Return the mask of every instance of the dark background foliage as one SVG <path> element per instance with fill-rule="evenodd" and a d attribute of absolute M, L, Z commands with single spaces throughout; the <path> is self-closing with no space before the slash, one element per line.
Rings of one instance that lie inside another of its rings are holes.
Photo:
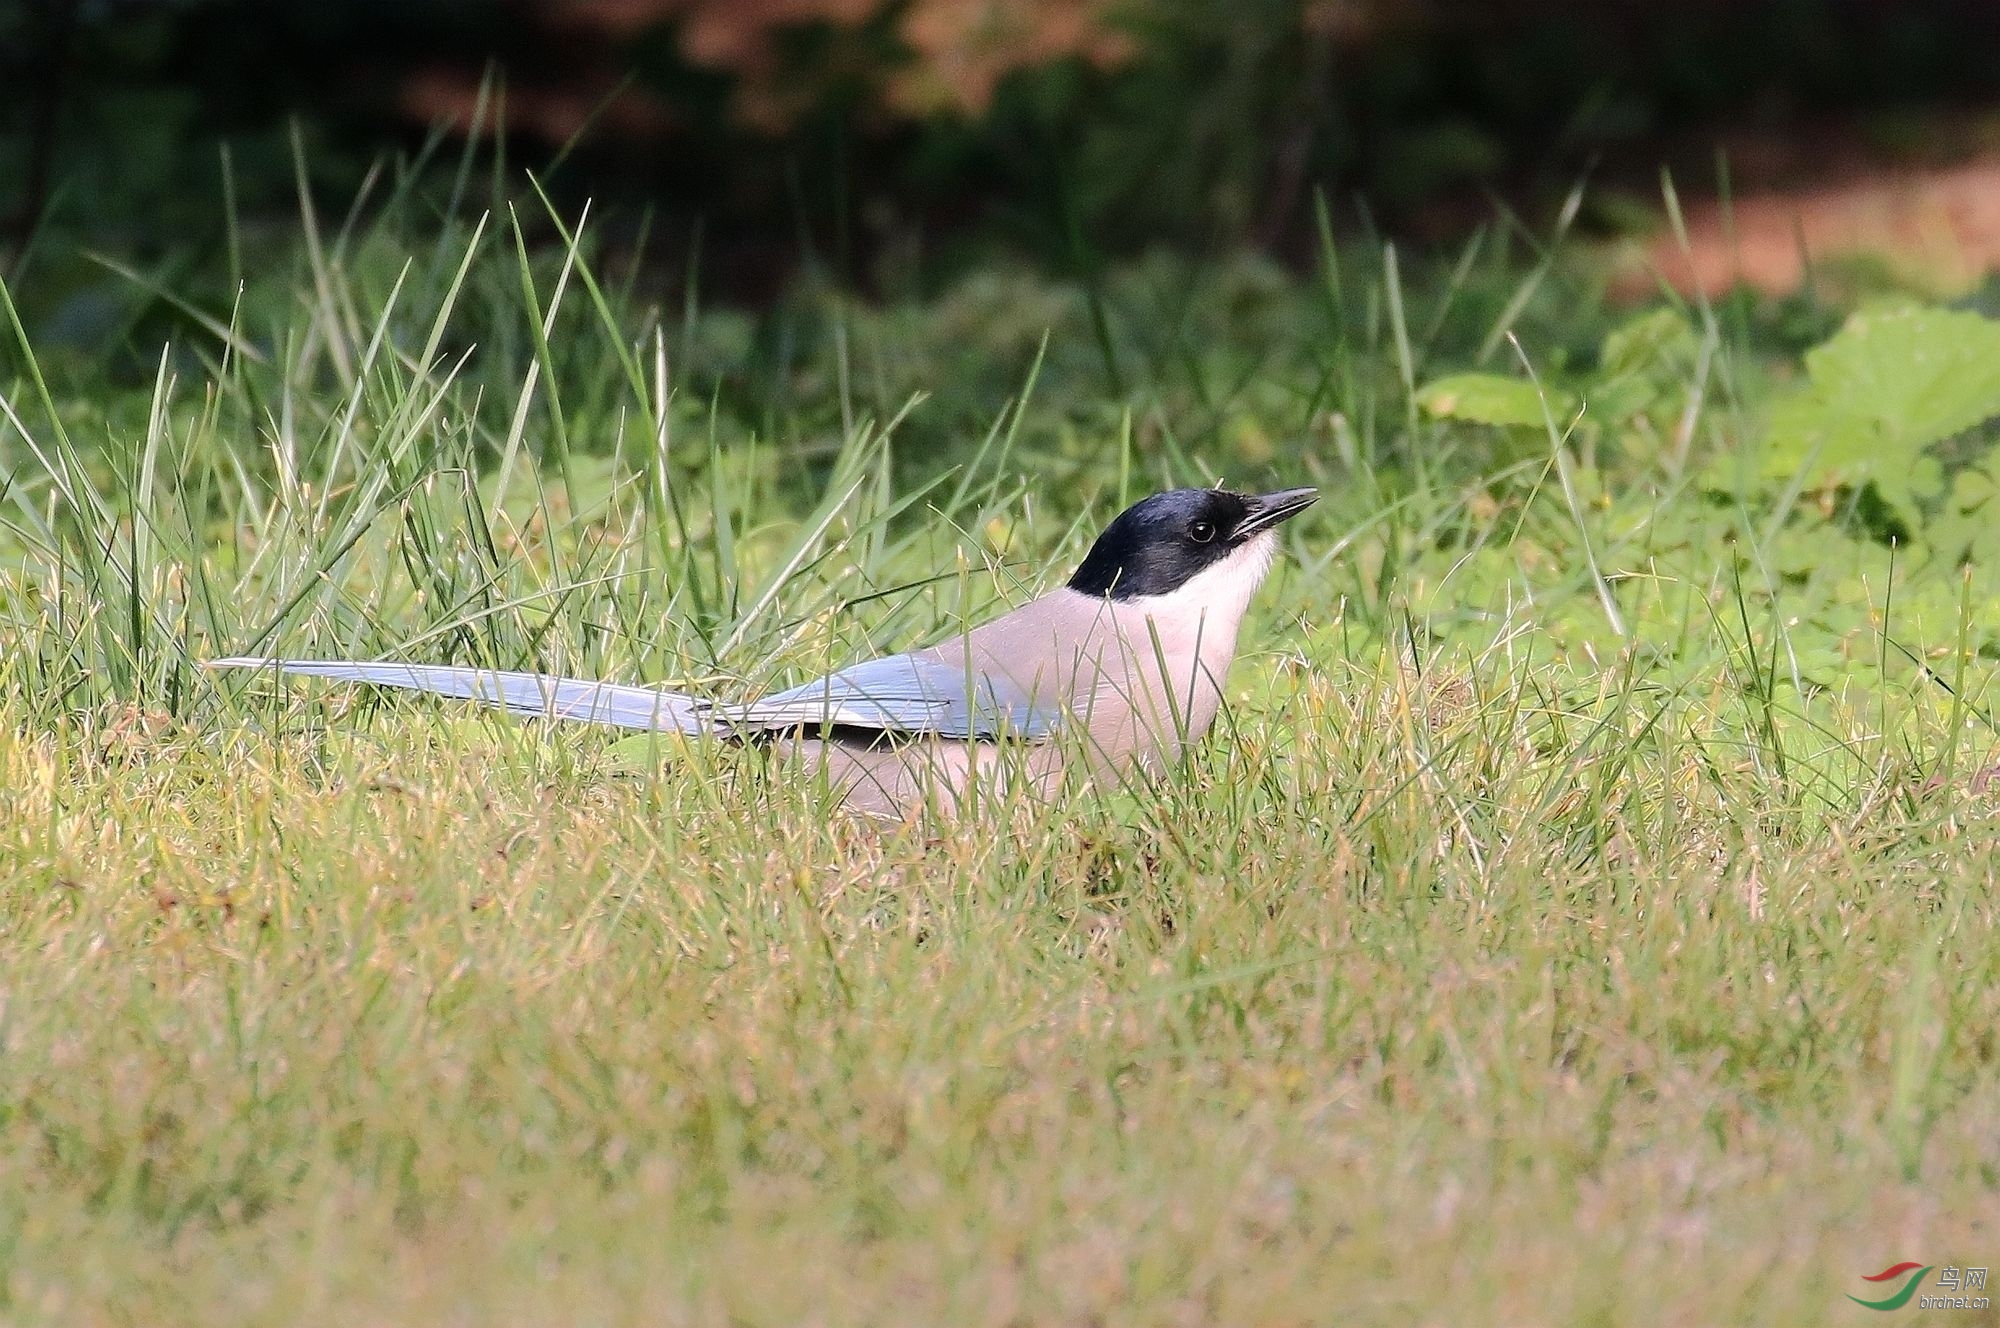
<path fill-rule="evenodd" d="M 686 254 L 697 236 L 712 290 L 769 299 L 803 259 L 868 286 L 891 253 L 925 279 L 1000 245 L 1063 272 L 1160 242 L 1204 250 L 1247 243 L 1296 254 L 1308 240 L 1313 192 L 1342 201 L 1341 215 L 1393 229 L 1448 230 L 1495 192 L 1530 210 L 1587 178 L 1642 189 L 1663 160 L 1700 188 L 1714 180 L 1716 146 L 1735 144 L 1737 171 L 1772 179 L 1859 153 L 1936 154 L 1984 141 L 1975 115 L 2000 89 L 2000 7 L 1974 0 L 1334 0 L 1137 0 L 1106 6 L 1081 0 L 441 0 L 13 0 L 0 16 L 0 207 L 7 251 L 72 240 L 145 257 L 215 241 L 223 225 L 225 189 L 244 218 L 296 214 L 295 162 L 328 200 L 343 206 L 372 162 L 475 129 L 482 87 L 495 91 L 505 132 L 484 141 L 487 165 L 537 167 L 565 206 L 593 197 L 610 226 L 667 238 L 656 252 Z"/>

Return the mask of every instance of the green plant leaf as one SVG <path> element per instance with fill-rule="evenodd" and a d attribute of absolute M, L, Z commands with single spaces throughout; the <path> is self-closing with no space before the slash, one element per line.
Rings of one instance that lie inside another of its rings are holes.
<path fill-rule="evenodd" d="M 1676 309 L 1662 308 L 1631 317 L 1607 334 L 1600 349 L 1598 372 L 1586 392 L 1589 413 L 1598 420 L 1617 423 L 1658 409 L 1671 413 L 1680 411 L 1697 371 L 1701 341 L 1685 316 Z"/>
<path fill-rule="evenodd" d="M 1685 314 L 1671 307 L 1644 312 L 1630 317 L 1606 334 L 1599 353 L 1600 375 L 1605 378 L 1630 374 L 1651 374 L 1663 377 L 1676 385 L 1684 385 L 1693 370 L 1701 341 Z"/>
<path fill-rule="evenodd" d="M 1807 488 L 1875 483 L 1887 502 L 1905 509 L 1913 497 L 1934 495 L 1943 481 L 1942 469 L 1919 454 L 1930 446 L 2000 414 L 2000 324 L 1970 313 L 1928 307 L 1856 313 L 1835 337 L 1805 356 L 1810 385 L 1775 407 L 1762 469 L 1768 478 L 1805 476 Z"/>
<path fill-rule="evenodd" d="M 1544 390 L 1525 380 L 1484 373 L 1464 373 L 1436 380 L 1418 391 L 1418 405 L 1432 418 L 1452 419 L 1494 426 L 1543 428 L 1546 421 L 1542 399 Z M 1562 424 L 1574 409 L 1574 398 L 1559 390 L 1548 389 L 1548 414 Z"/>

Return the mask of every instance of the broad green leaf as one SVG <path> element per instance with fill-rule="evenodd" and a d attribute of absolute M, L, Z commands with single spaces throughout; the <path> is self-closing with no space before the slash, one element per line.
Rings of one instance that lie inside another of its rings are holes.
<path fill-rule="evenodd" d="M 1608 333 L 1602 343 L 1599 360 L 1599 374 L 1604 377 L 1643 373 L 1662 377 L 1670 383 L 1683 384 L 1691 374 L 1700 349 L 1700 339 L 1685 315 L 1672 308 L 1663 308 L 1633 316 Z"/>
<path fill-rule="evenodd" d="M 1418 391 L 1418 404 L 1429 416 L 1495 426 L 1544 428 L 1547 417 L 1553 417 L 1560 428 L 1574 409 L 1573 398 L 1558 390 L 1548 390 L 1548 415 L 1543 414 L 1542 391 L 1529 381 L 1490 374 L 1465 373 L 1436 380 Z"/>
<path fill-rule="evenodd" d="M 1701 341 L 1684 315 L 1669 307 L 1634 316 L 1607 334 L 1601 346 L 1597 376 L 1586 392 L 1589 414 L 1602 421 L 1621 422 L 1657 409 L 1680 410 L 1696 373 Z"/>
<path fill-rule="evenodd" d="M 1766 476 L 1787 478 L 1804 473 L 1809 488 L 1874 482 L 1887 499 L 1901 508 L 1914 495 L 1933 495 L 1942 483 L 1942 469 L 1920 455 L 1925 448 L 2000 414 L 2000 324 L 1970 313 L 1929 307 L 1857 313 L 1831 341 L 1806 354 L 1809 386 L 1779 404 L 1773 413 L 1764 465 Z"/>
<path fill-rule="evenodd" d="M 1988 563 L 2000 549 L 2000 524 L 1996 524 L 1992 508 L 1997 489 L 1993 475 L 1985 466 L 1967 466 L 1953 474 L 1949 492 L 1922 531 L 1925 542 L 1935 554 L 1954 562 L 1968 559 Z"/>

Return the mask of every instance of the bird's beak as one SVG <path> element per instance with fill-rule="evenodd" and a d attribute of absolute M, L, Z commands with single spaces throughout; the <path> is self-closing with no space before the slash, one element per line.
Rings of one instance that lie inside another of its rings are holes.
<path fill-rule="evenodd" d="M 1253 497 L 1249 499 L 1249 514 L 1238 527 L 1235 534 L 1239 538 L 1273 527 L 1299 513 L 1316 501 L 1319 495 L 1317 489 L 1312 487 L 1301 487 Z"/>

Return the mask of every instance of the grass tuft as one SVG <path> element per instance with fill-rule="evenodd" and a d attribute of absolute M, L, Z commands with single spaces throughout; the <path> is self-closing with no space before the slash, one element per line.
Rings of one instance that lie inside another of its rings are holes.
<path fill-rule="evenodd" d="M 1740 457 L 1790 352 L 1703 308 L 1582 395 L 1582 412 L 1515 432 L 1421 410 L 1424 377 L 1489 361 L 1511 335 L 1530 379 L 1572 384 L 1636 325 L 1596 301 L 1589 265 L 1495 231 L 1442 263 L 1323 233 L 1323 269 L 1302 283 L 1252 262 L 1097 271 L 1083 291 L 992 268 L 927 303 L 876 309 L 805 293 L 761 321 L 678 298 L 650 308 L 579 218 L 442 215 L 390 180 L 388 198 L 266 263 L 232 226 L 226 294 L 132 276 L 132 298 L 176 330 L 168 349 L 52 347 L 12 294 L 0 378 L 0 864 L 0 1318 L 23 1323 L 1815 1322 L 1891 1255 L 1981 1265 L 2000 1215 L 1991 668 L 2000 592 L 1988 567 L 1886 546 L 1838 495 L 1762 489 Z M 1143 792 L 994 806 L 991 821 L 878 832 L 828 816 L 825 795 L 758 751 L 506 722 L 437 703 L 203 672 L 214 655 L 280 652 L 527 667 L 739 694 L 942 634 L 1048 585 L 1130 496 L 1216 478 L 1321 483 L 1249 625 L 1224 720 L 1188 766 Z"/>

